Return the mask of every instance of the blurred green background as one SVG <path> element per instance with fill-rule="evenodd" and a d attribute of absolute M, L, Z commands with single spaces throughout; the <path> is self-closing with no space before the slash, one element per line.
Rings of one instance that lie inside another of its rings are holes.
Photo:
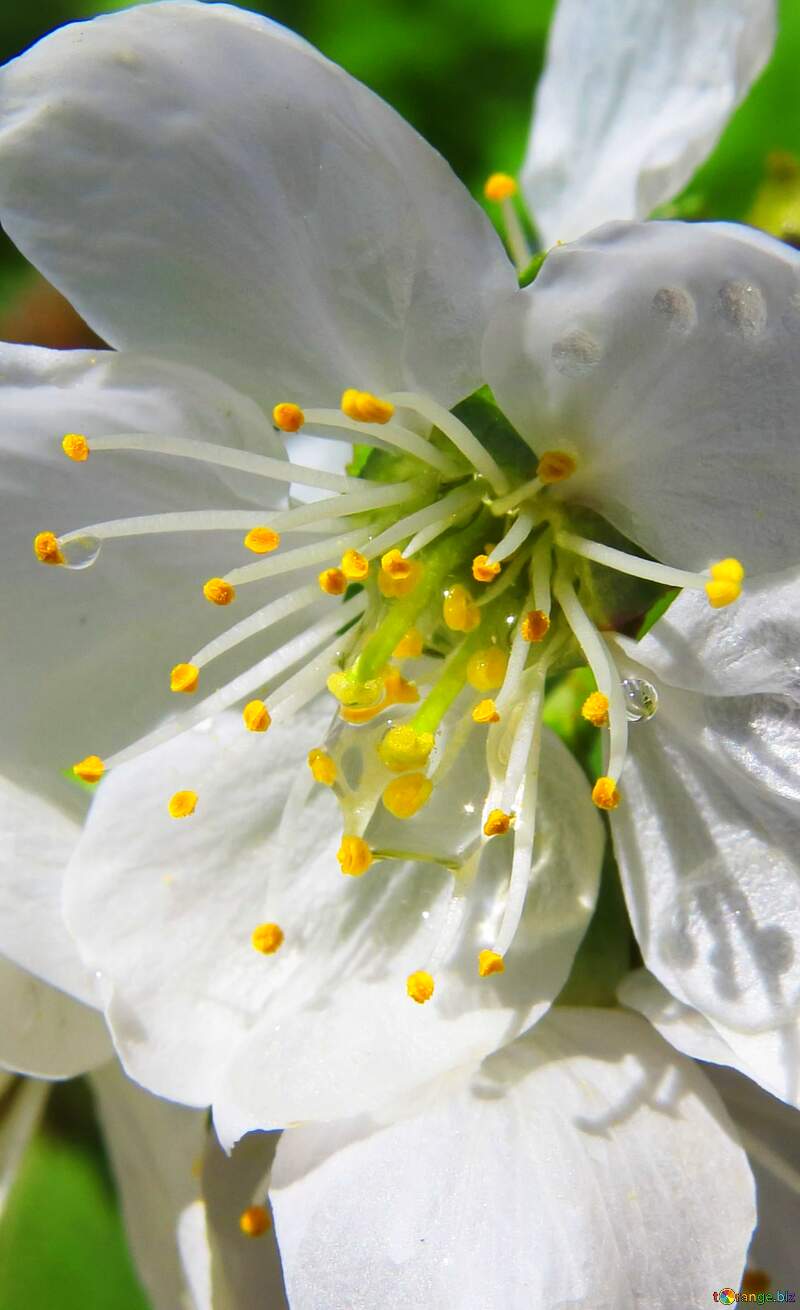
<path fill-rule="evenodd" d="M 374 0 L 277 0 L 264 6 L 250 5 L 295 29 L 390 102 L 441 151 L 477 196 L 490 171 L 517 171 L 523 155 L 534 87 L 542 64 L 553 0 Z M 57 1087 L 50 1099 L 44 1125 L 27 1154 L 0 1224 L 0 1310 L 148 1310 L 127 1254 L 110 1175 L 87 1089 L 80 1083 Z M 730 125 L 714 155 L 671 211 L 687 217 L 747 218 L 800 245 L 800 97 L 797 93 L 797 70 L 800 66 L 800 0 L 781 0 L 781 33 L 772 63 Z M 91 337 L 65 304 L 40 281 L 4 237 L 0 243 L 0 332 L 4 338 L 64 347 L 85 344 Z M 64 0 L 32 0 L 25 6 L 7 0 L 0 7 L 0 57 L 6 61 L 61 23 L 123 6 Z"/>

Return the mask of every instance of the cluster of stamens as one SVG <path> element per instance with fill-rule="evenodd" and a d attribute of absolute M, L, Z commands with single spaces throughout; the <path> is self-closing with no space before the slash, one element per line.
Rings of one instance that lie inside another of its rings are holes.
<path fill-rule="evenodd" d="M 263 735 L 327 688 L 336 709 L 329 737 L 308 755 L 312 781 L 335 792 L 345 821 L 338 859 L 342 874 L 359 878 L 388 858 L 430 859 L 452 870 L 454 878 L 477 862 L 487 841 L 510 840 L 515 847 L 500 928 L 477 956 L 480 977 L 501 974 L 522 913 L 532 860 L 542 711 L 552 667 L 578 649 L 597 685 L 582 706 L 583 719 L 606 734 L 605 767 L 590 792 L 598 809 L 619 807 L 628 728 L 624 693 L 612 646 L 599 630 L 576 565 L 584 561 L 667 587 L 704 588 L 712 607 L 728 605 L 739 595 L 744 574 L 738 560 L 721 560 L 703 575 L 677 570 L 574 533 L 562 495 L 553 500 L 550 489 L 568 481 L 581 461 L 569 444 L 543 452 L 515 487 L 516 470 L 501 466 L 461 420 L 428 397 L 406 392 L 382 397 L 348 388 L 338 410 L 303 410 L 291 401 L 276 405 L 271 419 L 279 433 L 350 431 L 382 453 L 382 478 L 346 476 L 186 439 L 132 433 L 92 438 L 70 432 L 61 443 L 68 458 L 83 465 L 98 451 L 139 450 L 183 457 L 331 492 L 323 500 L 279 510 L 260 523 L 252 511 L 209 510 L 100 523 L 59 537 L 44 531 L 35 538 L 34 551 L 42 563 L 80 568 L 105 539 L 155 532 L 244 529 L 243 546 L 259 559 L 206 582 L 202 594 L 214 606 L 231 607 L 242 587 L 293 571 L 312 570 L 312 577 L 229 628 L 171 671 L 169 686 L 177 695 L 194 696 L 212 660 L 294 614 L 317 608 L 321 597 L 340 598 L 292 639 L 138 743 L 105 760 L 91 754 L 73 767 L 80 781 L 96 785 L 105 771 L 221 710 L 242 702 L 243 731 Z M 366 833 L 379 805 L 394 819 L 410 822 L 432 799 L 470 731 L 485 732 L 488 786 L 473 843 L 459 863 L 438 852 L 418 852 L 411 835 L 405 850 L 371 846 Z M 407 979 L 407 994 L 420 1005 L 434 996 L 434 973 L 450 942 Z M 356 731 L 369 764 L 356 786 L 349 785 L 341 760 Z M 167 800 L 168 814 L 178 820 L 202 813 L 202 797 L 187 787 Z M 284 943 L 284 931 L 272 922 L 254 928 L 251 947 L 268 957 Z M 312 543 L 281 550 L 286 535 L 315 533 Z M 423 692 L 407 666 L 424 659 Z M 77 542 L 81 563 L 70 560 Z"/>

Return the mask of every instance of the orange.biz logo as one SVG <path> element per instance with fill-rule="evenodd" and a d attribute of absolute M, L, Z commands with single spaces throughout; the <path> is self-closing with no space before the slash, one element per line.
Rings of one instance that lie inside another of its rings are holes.
<path fill-rule="evenodd" d="M 785 1290 L 767 1291 L 737 1291 L 729 1287 L 712 1293 L 713 1301 L 719 1305 L 726 1306 L 745 1304 L 796 1304 L 796 1295 L 794 1291 Z"/>

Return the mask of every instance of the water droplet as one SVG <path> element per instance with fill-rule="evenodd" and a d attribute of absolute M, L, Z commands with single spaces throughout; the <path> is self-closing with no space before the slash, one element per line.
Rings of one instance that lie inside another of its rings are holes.
<path fill-rule="evenodd" d="M 658 706 L 658 694 L 655 687 L 646 680 L 638 678 L 625 678 L 622 683 L 628 719 L 633 722 L 651 719 L 656 713 Z"/>
<path fill-rule="evenodd" d="M 752 337 L 760 333 L 766 324 L 767 314 L 765 299 L 759 288 L 748 283 L 734 280 L 725 283 L 719 290 L 719 300 L 723 315 L 734 328 L 743 336 Z"/>
<path fill-rule="evenodd" d="M 102 544 L 101 540 L 93 536 L 87 535 L 74 538 L 60 545 L 61 552 L 64 558 L 64 567 L 71 570 L 80 570 L 90 567 L 96 561 L 100 554 Z"/>
<path fill-rule="evenodd" d="M 569 377 L 578 377 L 588 374 L 599 362 L 602 356 L 601 346 L 591 335 L 582 329 L 573 329 L 556 341 L 551 348 L 551 356 L 554 367 L 561 373 Z"/>

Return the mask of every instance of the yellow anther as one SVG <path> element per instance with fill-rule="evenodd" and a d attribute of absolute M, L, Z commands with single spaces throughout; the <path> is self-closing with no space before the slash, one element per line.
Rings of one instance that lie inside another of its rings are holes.
<path fill-rule="evenodd" d="M 434 991 L 434 979 L 428 971 L 421 970 L 411 973 L 406 980 L 407 995 L 418 1004 L 423 1004 L 432 998 Z"/>
<path fill-rule="evenodd" d="M 316 782 L 330 787 L 336 782 L 337 774 L 336 764 L 331 756 L 322 749 L 314 748 L 308 754 L 307 761 L 313 777 Z"/>
<path fill-rule="evenodd" d="M 362 392 L 355 389 L 346 389 L 343 394 L 341 400 L 341 408 L 344 414 L 350 418 L 359 422 L 385 424 L 393 417 L 395 407 L 392 403 L 367 392 Z"/>
<path fill-rule="evenodd" d="M 471 716 L 474 722 L 478 724 L 486 724 L 495 723 L 500 721 L 500 717 L 493 699 L 483 699 L 473 708 Z"/>
<path fill-rule="evenodd" d="M 401 772 L 422 769 L 426 764 L 434 745 L 433 733 L 427 732 L 419 733 L 408 724 L 391 727 L 378 746 L 378 753 L 385 766 L 394 772 Z"/>
<path fill-rule="evenodd" d="M 242 1212 L 239 1219 L 239 1226 L 241 1231 L 245 1236 L 253 1238 L 262 1236 L 271 1229 L 272 1225 L 269 1213 L 263 1205 L 251 1205 Z"/>
<path fill-rule="evenodd" d="M 739 561 L 733 558 L 726 558 L 712 565 L 710 569 L 712 581 L 705 584 L 705 590 L 709 601 L 712 607 L 719 608 L 724 607 L 738 599 L 742 589 L 742 585 L 745 575 L 745 570 Z"/>
<path fill-rule="evenodd" d="M 457 584 L 445 593 L 442 610 L 443 619 L 447 627 L 454 631 L 469 632 L 478 627 L 481 621 L 481 611 L 466 588 L 462 584 Z"/>
<path fill-rule="evenodd" d="M 398 659 L 411 658 L 416 658 L 421 655 L 423 646 L 423 638 L 421 633 L 417 630 L 412 628 L 405 635 L 398 644 L 393 653 L 394 658 Z"/>
<path fill-rule="evenodd" d="M 343 874 L 356 877 L 364 874 L 372 864 L 372 853 L 367 843 L 360 837 L 344 835 L 337 854 L 337 858 Z"/>
<path fill-rule="evenodd" d="M 254 949 L 263 954 L 268 955 L 276 953 L 284 941 L 284 933 L 277 923 L 262 923 L 255 928 L 251 935 L 251 943 Z"/>
<path fill-rule="evenodd" d="M 256 733 L 264 732 L 270 727 L 271 717 L 264 702 L 258 699 L 250 701 L 244 708 L 242 715 L 245 726 L 248 731 Z"/>
<path fill-rule="evenodd" d="M 581 714 L 590 723 L 599 728 L 607 727 L 609 722 L 608 712 L 609 704 L 607 696 L 596 690 L 588 696 L 582 705 Z"/>
<path fill-rule="evenodd" d="M 73 772 L 81 781 L 91 784 L 97 784 L 105 772 L 105 764 L 97 755 L 89 755 L 81 761 L 73 765 Z"/>
<path fill-rule="evenodd" d="M 491 949 L 485 949 L 480 951 L 478 958 L 478 972 L 481 977 L 486 977 L 495 974 L 499 974 L 505 971 L 504 959 L 502 955 Z"/>
<path fill-rule="evenodd" d="M 49 531 L 44 531 L 36 535 L 33 544 L 34 553 L 40 562 L 51 565 L 62 565 L 65 561 L 59 545 L 58 539 L 55 534 Z"/>
<path fill-rule="evenodd" d="M 273 421 L 276 427 L 285 432 L 294 433 L 300 430 L 304 423 L 305 417 L 301 408 L 295 404 L 284 402 L 275 406 L 272 413 Z"/>
<path fill-rule="evenodd" d="M 236 596 L 236 591 L 233 585 L 218 577 L 214 577 L 208 580 L 203 587 L 203 593 L 206 599 L 217 606 L 226 606 L 233 602 Z"/>
<path fill-rule="evenodd" d="M 617 808 L 621 799 L 615 780 L 606 776 L 602 776 L 595 782 L 592 792 L 592 800 L 598 808 L 609 811 Z"/>
<path fill-rule="evenodd" d="M 340 596 L 345 592 L 347 585 L 347 580 L 343 571 L 338 568 L 330 568 L 325 570 L 318 575 L 318 583 L 321 589 L 325 594 L 333 596 Z"/>
<path fill-rule="evenodd" d="M 275 550 L 280 544 L 281 538 L 279 533 L 266 526 L 259 526 L 250 530 L 244 538 L 244 545 L 247 549 L 256 554 L 266 554 Z"/>
<path fill-rule="evenodd" d="M 499 688 L 502 684 L 505 677 L 508 661 L 507 653 L 498 646 L 490 646 L 476 652 L 471 656 L 467 664 L 466 677 L 469 684 L 477 691 L 484 692 Z"/>
<path fill-rule="evenodd" d="M 422 566 L 417 560 L 405 558 L 398 549 L 393 549 L 386 553 L 382 558 L 378 581 L 379 590 L 385 598 L 405 597 L 415 588 L 422 575 Z"/>
<path fill-rule="evenodd" d="M 340 717 L 350 724 L 363 724 L 368 722 L 393 704 L 407 704 L 419 702 L 419 692 L 415 683 L 404 678 L 400 672 L 390 666 L 383 675 L 384 694 L 380 700 L 373 705 L 359 708 L 343 706 L 340 710 Z"/>
<path fill-rule="evenodd" d="M 536 474 L 540 482 L 546 485 L 563 481 L 573 475 L 577 467 L 577 461 L 568 451 L 550 450 L 544 452 L 538 462 Z"/>
<path fill-rule="evenodd" d="M 490 175 L 484 186 L 484 194 L 487 199 L 493 202 L 500 202 L 516 195 L 518 189 L 516 181 L 511 175 L 501 172 L 497 172 Z"/>
<path fill-rule="evenodd" d="M 67 433 L 62 440 L 62 449 L 67 457 L 76 462 L 84 462 L 88 459 L 90 451 L 89 443 L 84 435 L 76 433 Z"/>
<path fill-rule="evenodd" d="M 366 708 L 375 706 L 382 700 L 385 692 L 384 682 L 382 678 L 374 678 L 360 683 L 348 674 L 342 671 L 334 671 L 327 679 L 327 687 L 331 694 L 343 705 L 350 707 Z"/>
<path fill-rule="evenodd" d="M 512 825 L 513 819 L 513 814 L 509 814 L 499 809 L 492 809 L 486 819 L 483 829 L 484 834 L 488 837 L 492 837 L 506 834 Z"/>
<path fill-rule="evenodd" d="M 341 570 L 348 582 L 361 582 L 368 576 L 370 565 L 368 560 L 358 550 L 350 549 L 343 554 L 341 562 Z"/>
<path fill-rule="evenodd" d="M 187 817 L 194 813 L 197 804 L 198 796 L 194 791 L 188 790 L 175 792 L 169 801 L 168 806 L 169 813 L 172 818 L 178 819 Z"/>
<path fill-rule="evenodd" d="M 170 687 L 173 692 L 190 693 L 195 691 L 198 683 L 199 675 L 198 667 L 189 663 L 179 663 L 171 669 L 170 682 Z"/>
<path fill-rule="evenodd" d="M 543 640 L 550 628 L 550 619 L 543 610 L 529 610 L 522 620 L 521 631 L 524 640 L 531 643 L 537 643 Z"/>
<path fill-rule="evenodd" d="M 483 583 L 488 583 L 494 580 L 499 574 L 501 570 L 501 564 L 496 562 L 490 562 L 487 554 L 479 554 L 472 560 L 472 574 L 476 581 Z"/>
<path fill-rule="evenodd" d="M 392 780 L 385 789 L 382 797 L 385 808 L 397 819 L 406 819 L 412 817 L 427 803 L 432 791 L 433 783 L 422 773 L 408 773 Z"/>

